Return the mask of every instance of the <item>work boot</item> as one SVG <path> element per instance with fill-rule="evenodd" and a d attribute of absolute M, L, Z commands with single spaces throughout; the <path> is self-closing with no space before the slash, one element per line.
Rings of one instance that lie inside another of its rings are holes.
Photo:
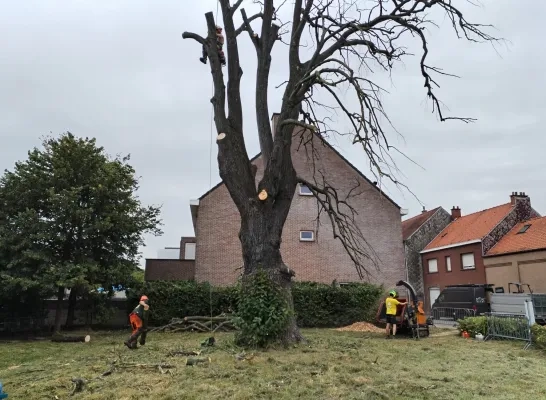
<path fill-rule="evenodd" d="M 204 64 L 208 63 L 207 62 L 205 58 L 203 57 L 202 56 L 199 60 Z"/>

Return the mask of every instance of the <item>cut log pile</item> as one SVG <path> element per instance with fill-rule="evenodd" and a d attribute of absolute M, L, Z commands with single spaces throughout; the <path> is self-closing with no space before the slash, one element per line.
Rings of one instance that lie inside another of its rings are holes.
<path fill-rule="evenodd" d="M 236 330 L 231 316 L 221 315 L 216 317 L 204 316 L 190 316 L 182 318 L 172 318 L 169 324 L 159 327 L 152 328 L 147 332 L 173 332 L 186 331 L 209 332 L 227 332 Z"/>

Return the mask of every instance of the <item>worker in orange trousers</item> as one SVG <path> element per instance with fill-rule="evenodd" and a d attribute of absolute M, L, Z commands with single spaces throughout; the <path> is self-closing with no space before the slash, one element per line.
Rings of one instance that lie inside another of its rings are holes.
<path fill-rule="evenodd" d="M 123 343 L 130 349 L 137 349 L 137 342 L 140 336 L 140 345 L 145 345 L 146 339 L 149 315 L 149 309 L 150 309 L 148 296 L 142 295 L 138 304 L 129 316 L 130 322 L 132 329 L 132 333 L 128 340 Z"/>

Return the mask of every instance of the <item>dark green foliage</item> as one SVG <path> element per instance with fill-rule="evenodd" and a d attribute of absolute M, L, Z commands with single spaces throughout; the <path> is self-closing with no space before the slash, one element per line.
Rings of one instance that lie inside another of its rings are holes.
<path fill-rule="evenodd" d="M 329 285 L 303 282 L 296 282 L 291 286 L 295 312 L 297 316 L 298 325 L 308 327 L 335 327 L 347 325 L 357 321 L 372 321 L 375 316 L 380 298 L 384 290 L 376 285 L 355 283 L 337 288 Z M 129 289 L 127 293 L 129 300 L 129 312 L 137 305 L 139 297 L 144 293 L 149 297 L 152 311 L 151 316 L 151 324 L 157 326 L 166 324 L 174 317 L 182 317 L 192 315 L 206 316 L 211 314 L 209 298 L 212 296 L 212 314 L 232 313 L 236 310 L 239 286 L 225 287 L 211 287 L 207 283 L 154 281 Z"/>
<path fill-rule="evenodd" d="M 479 316 L 475 317 L 468 317 L 458 321 L 460 331 L 462 332 L 465 331 L 469 333 L 471 337 L 475 337 L 479 333 L 485 336 L 487 335 L 487 317 L 483 316 Z"/>
<path fill-rule="evenodd" d="M 144 294 L 149 297 L 151 309 L 150 318 L 150 324 L 155 326 L 166 325 L 173 317 L 198 316 L 207 316 L 211 314 L 215 316 L 224 313 L 233 313 L 237 302 L 237 287 L 220 288 L 211 286 L 207 283 L 199 283 L 188 281 L 171 282 L 167 281 L 154 281 L 127 290 L 128 304 L 128 312 L 132 311 L 139 301 L 140 296 Z"/>
<path fill-rule="evenodd" d="M 519 337 L 522 331 L 528 330 L 527 321 L 523 319 L 512 319 L 493 316 L 478 316 L 476 317 L 468 317 L 458 321 L 460 331 L 467 331 L 471 337 L 475 337 L 479 333 L 487 337 L 488 332 L 488 323 L 497 327 L 504 335 L 509 336 Z"/>
<path fill-rule="evenodd" d="M 538 324 L 534 324 L 531 328 L 532 339 L 533 343 L 537 348 L 541 349 L 546 350 L 546 327 Z"/>
<path fill-rule="evenodd" d="M 344 326 L 359 321 L 371 321 L 375 316 L 380 298 L 383 293 L 383 288 L 370 284 L 354 283 L 339 287 L 335 287 L 330 285 L 306 282 L 293 284 L 292 293 L 298 326 L 303 327 L 335 327 Z"/>
<path fill-rule="evenodd" d="M 153 207 L 143 207 L 135 193 L 138 188 L 138 180 L 132 167 L 127 163 L 130 158 L 110 158 L 101 147 L 96 146 L 95 139 L 77 138 L 68 132 L 57 138 L 45 138 L 42 144 L 43 148 L 30 151 L 27 160 L 16 163 L 13 171 L 6 171 L 0 180 L 0 277 L 2 282 L 23 288 L 38 288 L 49 296 L 64 288 L 77 288 L 81 294 L 101 286 L 107 288 L 113 285 L 130 283 L 134 269 L 139 260 L 139 248 L 143 243 L 143 233 L 160 234 L 159 208 Z"/>
<path fill-rule="evenodd" d="M 263 347 L 276 340 L 285 329 L 287 325 L 290 313 L 287 301 L 280 287 L 272 282 L 268 276 L 264 271 L 260 270 L 251 275 L 246 277 L 245 282 L 239 290 L 239 296 L 234 324 L 239 330 L 236 336 L 236 342 L 241 345 L 253 347 Z"/>

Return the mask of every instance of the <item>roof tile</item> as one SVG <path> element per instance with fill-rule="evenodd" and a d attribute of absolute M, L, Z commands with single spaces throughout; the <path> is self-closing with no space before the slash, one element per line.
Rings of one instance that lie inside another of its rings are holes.
<path fill-rule="evenodd" d="M 427 211 L 408 219 L 402 221 L 403 240 L 406 240 L 408 238 L 424 224 L 440 207 L 435 208 L 435 209 Z"/>
<path fill-rule="evenodd" d="M 437 248 L 475 240 L 480 240 L 484 237 L 512 210 L 512 203 L 508 203 L 494 207 L 461 217 L 451 223 L 430 243 L 426 246 L 424 250 L 429 250 Z"/>
<path fill-rule="evenodd" d="M 492 247 L 486 255 L 488 256 L 511 253 L 515 253 L 534 250 L 546 249 L 546 217 L 541 217 L 519 223 L 499 241 L 496 245 Z M 517 233 L 526 225 L 531 225 L 524 233 Z"/>

